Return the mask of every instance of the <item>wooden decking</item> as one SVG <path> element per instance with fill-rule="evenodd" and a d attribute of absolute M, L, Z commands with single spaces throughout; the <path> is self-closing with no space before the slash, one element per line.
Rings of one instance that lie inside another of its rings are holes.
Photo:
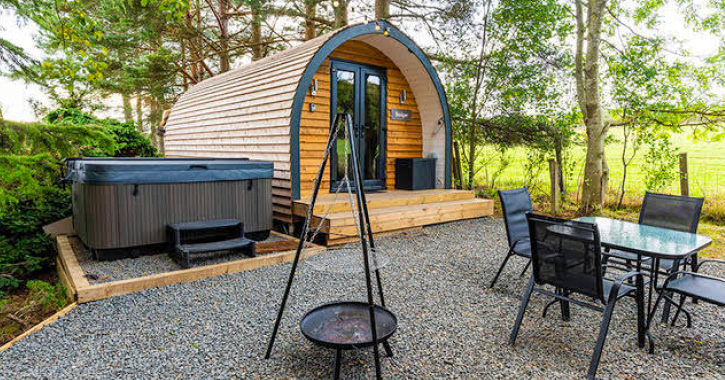
<path fill-rule="evenodd" d="M 433 190 L 411 191 L 398 190 L 372 193 L 366 195 L 372 229 L 375 234 L 386 234 L 439 223 L 489 216 L 493 215 L 493 201 L 485 199 L 477 199 L 473 191 L 435 189 Z M 355 240 L 356 227 L 347 193 L 340 193 L 336 199 L 334 194 L 320 194 L 313 211 L 313 227 L 322 224 L 327 246 L 341 244 Z M 305 218 L 311 199 L 307 197 L 293 203 L 293 215 Z"/>

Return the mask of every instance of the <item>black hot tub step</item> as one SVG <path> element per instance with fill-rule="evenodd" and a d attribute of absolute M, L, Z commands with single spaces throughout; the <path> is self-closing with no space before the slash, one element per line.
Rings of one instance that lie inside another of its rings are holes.
<path fill-rule="evenodd" d="M 193 253 L 212 252 L 230 250 L 241 249 L 249 247 L 254 245 L 254 241 L 247 238 L 241 237 L 227 240 L 212 242 L 189 244 L 182 244 L 177 247 L 178 250 Z"/>
<path fill-rule="evenodd" d="M 243 250 L 251 257 L 255 257 L 255 241 L 244 237 L 239 237 L 231 239 L 211 242 L 184 244 L 180 244 L 176 245 L 172 258 L 180 265 L 185 268 L 191 268 L 191 256 L 196 254 L 226 251 L 231 253 Z"/>
<path fill-rule="evenodd" d="M 249 256 L 255 256 L 255 242 L 245 237 L 244 225 L 241 221 L 234 219 L 214 219 L 209 220 L 178 223 L 169 225 L 170 240 L 173 244 L 173 249 L 170 253 L 171 257 L 181 266 L 187 268 L 191 267 L 191 255 L 203 253 L 211 253 L 225 251 L 234 252 L 245 250 Z"/>
<path fill-rule="evenodd" d="M 177 223 L 168 226 L 173 230 L 177 230 L 186 232 L 191 231 L 205 230 L 214 229 L 222 229 L 235 227 L 240 225 L 242 222 L 236 219 L 214 219 L 212 220 L 207 220 Z"/>

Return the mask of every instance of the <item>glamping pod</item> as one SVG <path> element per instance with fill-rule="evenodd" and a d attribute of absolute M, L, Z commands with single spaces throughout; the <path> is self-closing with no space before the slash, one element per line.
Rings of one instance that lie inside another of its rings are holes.
<path fill-rule="evenodd" d="M 451 190 L 452 137 L 450 116 L 443 87 L 433 66 L 420 48 L 406 35 L 385 20 L 346 27 L 326 34 L 277 54 L 203 81 L 182 95 L 169 114 L 164 126 L 164 152 L 167 157 L 190 157 L 245 158 L 274 162 L 273 197 L 274 219 L 286 223 L 292 223 L 305 215 L 315 176 L 324 152 L 332 118 L 339 112 L 352 113 L 356 145 L 361 153 L 361 165 L 374 232 L 395 231 L 425 225 L 492 214 L 492 202 L 476 198 L 472 192 Z M 332 196 L 319 198 L 314 214 L 330 226 L 328 243 L 345 241 L 343 228 L 333 237 L 334 225 L 349 225 L 352 216 L 349 211 L 331 206 Z M 333 150 L 321 189 L 329 194 L 344 174 L 344 168 L 337 166 L 337 148 Z M 417 181 L 425 186 L 406 187 L 397 182 Z M 396 184 L 403 188 L 423 189 L 415 191 L 396 190 Z M 405 177 L 405 181 L 396 181 L 396 174 Z"/>

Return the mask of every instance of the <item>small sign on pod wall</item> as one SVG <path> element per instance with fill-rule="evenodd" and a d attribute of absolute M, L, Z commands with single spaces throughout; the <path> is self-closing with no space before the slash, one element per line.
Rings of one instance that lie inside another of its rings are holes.
<path fill-rule="evenodd" d="M 396 121 L 411 121 L 412 119 L 412 112 L 411 110 L 401 109 L 391 108 L 391 120 Z"/>

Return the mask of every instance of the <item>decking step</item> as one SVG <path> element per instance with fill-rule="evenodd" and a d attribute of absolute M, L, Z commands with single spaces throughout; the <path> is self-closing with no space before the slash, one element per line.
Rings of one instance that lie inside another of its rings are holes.
<path fill-rule="evenodd" d="M 475 199 L 475 192 L 466 190 L 432 189 L 430 190 L 408 191 L 390 191 L 366 194 L 367 204 L 369 210 L 380 209 L 387 209 L 392 207 L 418 205 L 463 200 L 468 200 Z M 351 212 L 349 197 L 347 193 L 340 193 L 335 200 L 334 194 L 324 194 L 317 199 L 314 212 L 315 215 L 329 213 Z M 309 199 L 305 199 L 301 201 L 296 201 L 293 207 L 294 214 L 303 217 L 306 215 L 309 205 Z"/>
<path fill-rule="evenodd" d="M 430 203 L 407 205 L 384 208 L 369 209 L 371 227 L 374 233 L 382 233 L 402 230 L 453 221 L 493 215 L 493 201 L 485 199 L 474 199 L 467 199 Z M 355 239 L 356 229 L 354 215 L 349 211 L 329 214 L 324 220 L 320 215 L 316 215 L 313 223 L 313 227 L 321 223 L 324 227 L 323 232 L 328 232 L 327 244 L 332 245 L 344 243 Z"/>

